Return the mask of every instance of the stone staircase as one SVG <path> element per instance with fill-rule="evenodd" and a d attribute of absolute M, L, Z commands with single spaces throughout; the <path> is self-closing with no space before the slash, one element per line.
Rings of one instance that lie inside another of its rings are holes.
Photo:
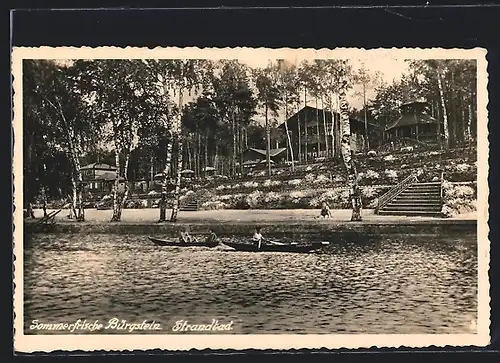
<path fill-rule="evenodd" d="M 399 189 L 386 203 L 377 210 L 378 215 L 422 216 L 438 217 L 442 216 L 441 211 L 442 207 L 441 186 L 441 182 L 430 182 L 424 183 L 412 182 Z"/>
<path fill-rule="evenodd" d="M 198 211 L 199 209 L 199 204 L 197 200 L 190 200 L 184 203 L 181 203 L 180 207 L 180 211 Z"/>

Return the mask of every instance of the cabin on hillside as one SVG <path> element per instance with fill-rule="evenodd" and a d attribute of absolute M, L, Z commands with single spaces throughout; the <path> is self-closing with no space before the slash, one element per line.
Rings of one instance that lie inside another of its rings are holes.
<path fill-rule="evenodd" d="M 254 166 L 266 163 L 267 159 L 266 149 L 249 148 L 244 151 L 242 155 L 243 163 L 242 165 L 245 167 L 254 167 Z M 286 148 L 277 148 L 270 150 L 270 158 L 272 163 L 276 164 L 284 162 L 286 159 Z"/>
<path fill-rule="evenodd" d="M 442 124 L 439 123 L 438 120 L 430 115 L 430 107 L 428 103 L 423 101 L 416 101 L 403 104 L 400 106 L 401 116 L 391 124 L 385 128 L 384 137 L 385 141 L 395 141 L 404 138 L 408 138 L 427 143 L 434 144 L 439 142 L 440 134 L 442 138 Z"/>
<path fill-rule="evenodd" d="M 340 155 L 340 114 L 336 112 L 332 112 L 322 109 L 306 106 L 277 127 L 286 133 L 286 124 L 290 136 L 295 159 L 299 161 L 306 160 L 312 160 L 319 157 L 330 157 Z M 351 139 L 351 147 L 354 152 L 362 152 L 365 148 L 365 122 L 350 117 Z M 373 143 L 378 143 L 381 139 L 379 127 L 371 123 L 368 123 L 368 135 L 371 148 Z M 338 135 L 334 139 L 332 135 Z"/>

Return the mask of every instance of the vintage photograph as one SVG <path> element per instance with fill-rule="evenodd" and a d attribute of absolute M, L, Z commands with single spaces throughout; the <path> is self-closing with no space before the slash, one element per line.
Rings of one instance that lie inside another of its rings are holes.
<path fill-rule="evenodd" d="M 488 138 L 486 51 L 482 50 L 402 49 L 361 50 L 141 48 L 41 48 L 14 48 L 14 159 L 15 347 L 20 350 L 94 349 L 287 348 L 326 348 L 385 346 L 484 345 L 489 344 Z"/>

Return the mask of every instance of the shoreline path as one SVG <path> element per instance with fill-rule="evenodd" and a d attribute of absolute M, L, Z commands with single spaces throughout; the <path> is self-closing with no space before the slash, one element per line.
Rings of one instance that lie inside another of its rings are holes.
<path fill-rule="evenodd" d="M 178 218 L 178 223 L 229 222 L 297 222 L 302 221 L 341 222 L 346 222 L 350 221 L 351 215 L 351 209 L 331 209 L 332 217 L 324 219 L 319 217 L 319 210 L 315 209 L 285 209 L 281 210 L 218 210 L 196 211 L 179 211 Z M 372 223 L 403 223 L 413 221 L 441 221 L 452 220 L 456 221 L 467 220 L 477 220 L 478 214 L 474 212 L 450 218 L 395 216 L 376 215 L 373 209 L 364 209 L 362 213 L 363 222 Z M 159 208 L 146 208 L 144 209 L 123 209 L 122 214 L 121 223 L 147 223 L 156 224 L 159 217 Z M 85 223 L 111 223 L 112 210 L 107 210 L 85 209 Z M 66 218 L 70 211 L 66 209 L 61 211 L 55 218 L 58 223 L 75 223 L 75 219 Z M 41 218 L 43 215 L 42 209 L 35 209 L 34 212 L 37 219 Z M 168 219 L 172 210 L 167 210 L 167 217 Z M 54 209 L 47 210 L 48 214 Z"/>

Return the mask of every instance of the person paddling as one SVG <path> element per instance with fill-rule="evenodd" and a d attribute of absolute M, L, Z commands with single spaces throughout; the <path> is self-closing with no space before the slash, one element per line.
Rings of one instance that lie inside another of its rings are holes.
<path fill-rule="evenodd" d="M 252 241 L 256 244 L 257 244 L 258 249 L 260 250 L 263 239 L 263 237 L 261 233 L 261 229 L 260 227 L 256 227 L 255 232 L 252 238 Z"/>
<path fill-rule="evenodd" d="M 193 236 L 191 236 L 187 230 L 187 228 L 185 231 L 180 233 L 181 241 L 185 243 L 194 243 L 198 242 L 196 238 Z"/>

